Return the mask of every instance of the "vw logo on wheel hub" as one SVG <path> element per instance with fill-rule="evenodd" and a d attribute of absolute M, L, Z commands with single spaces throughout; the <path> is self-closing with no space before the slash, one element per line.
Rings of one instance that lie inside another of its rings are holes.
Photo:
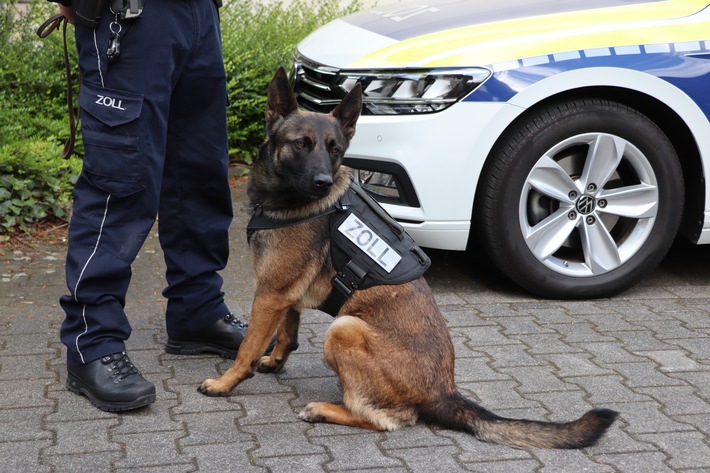
<path fill-rule="evenodd" d="M 578 212 L 583 215 L 587 215 L 591 213 L 595 210 L 596 204 L 595 200 L 592 196 L 584 194 L 586 195 L 581 196 L 577 202 L 576 207 Z"/>

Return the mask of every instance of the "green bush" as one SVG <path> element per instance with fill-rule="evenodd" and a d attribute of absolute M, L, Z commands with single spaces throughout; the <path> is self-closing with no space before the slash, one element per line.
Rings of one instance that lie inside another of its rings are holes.
<path fill-rule="evenodd" d="M 58 11 L 57 7 L 46 2 L 37 2 L 25 11 L 13 1 L 0 3 L 0 116 L 0 239 L 7 239 L 7 235 L 14 231 L 29 231 L 33 223 L 48 217 L 66 218 L 71 206 L 72 187 L 81 166 L 81 158 L 61 159 L 61 152 L 68 133 L 66 102 L 66 84 L 62 37 L 56 33 L 43 40 L 36 36 L 37 26 Z M 72 64 L 76 64 L 76 53 L 71 26 L 67 31 L 68 47 L 72 57 Z M 75 70 L 74 83 L 78 82 L 78 72 Z"/>
<path fill-rule="evenodd" d="M 74 156 L 67 160 L 61 159 L 60 154 L 69 132 L 66 105 L 66 83 L 61 30 L 41 40 L 36 35 L 37 26 L 57 12 L 57 6 L 43 0 L 34 0 L 29 9 L 21 10 L 15 0 L 0 0 L 0 122 L 0 240 L 13 231 L 28 231 L 33 223 L 48 216 L 65 218 L 71 207 L 71 188 L 81 167 L 82 143 L 78 135 Z M 224 57 L 228 80 L 229 107 L 228 112 L 229 149 L 235 159 L 250 164 L 264 135 L 264 113 L 267 86 L 277 67 L 289 65 L 295 45 L 310 32 L 330 20 L 356 10 L 360 7 L 359 0 L 355 0 L 344 6 L 341 0 L 295 0 L 290 2 L 251 0 L 226 0 L 221 12 Z M 70 25 L 67 35 L 75 97 L 78 92 L 78 71 L 73 29 Z"/>
<path fill-rule="evenodd" d="M 77 159 L 64 160 L 61 156 L 62 147 L 49 141 L 31 140 L 24 140 L 0 147 L 0 231 L 0 235 L 17 230 L 27 231 L 33 223 L 49 216 L 65 219 L 71 206 L 72 189 L 81 168 L 81 161 Z"/>
<path fill-rule="evenodd" d="M 66 83 L 61 34 L 56 32 L 44 39 L 38 38 L 36 34 L 37 27 L 46 19 L 57 12 L 57 7 L 45 1 L 33 3 L 26 11 L 18 7 L 15 0 L 8 2 L 0 2 L 0 102 L 3 106 L 0 110 L 0 144 L 28 138 L 46 139 L 48 134 L 58 140 L 59 125 L 66 119 Z M 72 64 L 76 65 L 76 50 L 73 37 L 73 30 L 70 26 L 67 31 L 68 48 Z M 74 67 L 73 83 L 78 84 L 78 68 Z M 66 123 L 60 130 L 65 136 L 68 129 Z M 59 123 L 50 125 L 51 119 L 56 119 Z"/>

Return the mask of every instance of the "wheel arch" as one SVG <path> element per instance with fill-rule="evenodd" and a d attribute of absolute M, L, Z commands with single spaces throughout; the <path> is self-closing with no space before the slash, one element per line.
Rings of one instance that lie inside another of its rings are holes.
<path fill-rule="evenodd" d="M 679 233 L 693 242 L 697 242 L 703 228 L 705 210 L 708 206 L 706 171 L 710 163 L 710 155 L 702 149 L 710 150 L 710 123 L 700 109 L 686 94 L 669 83 L 658 78 L 641 72 L 607 68 L 602 70 L 580 70 L 559 74 L 532 86 L 516 95 L 508 102 L 525 110 L 506 127 L 488 153 L 476 187 L 477 191 L 472 212 L 472 239 L 476 223 L 478 194 L 486 187 L 482 185 L 493 157 L 520 123 L 552 103 L 583 98 L 606 99 L 628 106 L 647 116 L 667 135 L 678 155 L 684 174 L 685 192 L 684 211 Z M 673 103 L 673 108 L 667 103 Z"/>

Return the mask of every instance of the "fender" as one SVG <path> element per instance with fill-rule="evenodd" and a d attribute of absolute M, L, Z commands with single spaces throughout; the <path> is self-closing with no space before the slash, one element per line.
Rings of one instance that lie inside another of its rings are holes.
<path fill-rule="evenodd" d="M 633 70 L 608 67 L 574 70 L 557 74 L 533 84 L 510 99 L 508 103 L 521 113 L 547 98 L 572 90 L 590 87 L 606 86 L 636 91 L 655 98 L 673 110 L 688 127 L 696 143 L 700 156 L 703 175 L 707 177 L 710 166 L 710 156 L 707 151 L 710 147 L 710 121 L 702 109 L 682 90 L 665 80 L 643 72 Z M 705 209 L 710 208 L 710 194 L 706 186 Z"/>

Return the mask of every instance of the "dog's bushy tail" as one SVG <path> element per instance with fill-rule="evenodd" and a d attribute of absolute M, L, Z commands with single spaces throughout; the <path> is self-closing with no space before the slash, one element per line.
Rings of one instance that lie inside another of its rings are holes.
<path fill-rule="evenodd" d="M 576 420 L 562 423 L 502 418 L 456 392 L 429 406 L 425 411 L 420 413 L 421 420 L 445 428 L 467 432 L 482 441 L 522 448 L 536 447 L 541 448 L 575 449 L 593 446 L 614 421 L 619 413 L 608 409 L 592 409 Z"/>

